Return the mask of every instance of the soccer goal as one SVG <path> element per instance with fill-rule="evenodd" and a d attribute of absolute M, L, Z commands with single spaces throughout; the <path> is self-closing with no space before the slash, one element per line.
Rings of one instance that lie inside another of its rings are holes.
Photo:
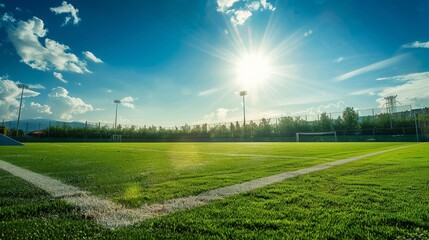
<path fill-rule="evenodd" d="M 119 135 L 116 134 L 112 135 L 112 142 L 122 142 L 122 135 Z"/>
<path fill-rule="evenodd" d="M 336 131 L 330 131 L 328 132 L 321 132 L 301 133 L 296 133 L 296 142 L 336 142 L 338 141 L 336 133 Z"/>

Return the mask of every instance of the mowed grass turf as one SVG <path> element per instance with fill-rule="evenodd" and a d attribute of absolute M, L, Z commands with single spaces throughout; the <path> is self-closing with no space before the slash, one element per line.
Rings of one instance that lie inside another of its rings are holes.
<path fill-rule="evenodd" d="M 28 145 L 24 147 L 0 147 L 0 159 L 44 175 L 49 176 L 97 195 L 105 197 L 129 207 L 139 207 L 143 204 L 147 204 L 164 201 L 169 199 L 197 194 L 205 191 L 283 172 L 305 168 L 313 165 L 391 148 L 407 145 L 402 143 L 298 143 L 143 143 L 121 143 L 117 144 L 107 143 L 40 143 Z"/>
<path fill-rule="evenodd" d="M 217 239 L 383 239 L 429 239 L 429 148 L 427 143 L 346 164 L 295 178 L 257 190 L 224 199 L 200 208 L 189 211 L 178 212 L 163 218 L 148 221 L 129 229 L 120 230 L 115 233 L 119 237 L 133 237 L 142 236 L 160 238 L 167 236 L 171 238 L 188 238 Z"/>
<path fill-rule="evenodd" d="M 63 201 L 58 199 L 53 199 L 49 194 L 18 178 L 0 169 L 0 239 L 75 239 L 94 238 L 98 236 L 102 233 L 106 234 L 106 229 L 92 221 L 83 218 L 79 214 L 79 210 L 74 207 L 67 204 Z"/>
<path fill-rule="evenodd" d="M 167 216 L 157 218 L 143 222 L 134 226 L 115 230 L 104 229 L 91 221 L 80 218 L 76 210 L 59 200 L 52 200 L 48 195 L 17 178 L 0 170 L 0 238 L 9 239 L 50 238 L 85 238 L 122 239 L 280 239 L 429 239 L 429 144 L 420 144 L 403 149 L 290 179 L 261 189 L 216 201 L 206 206 L 186 211 L 180 211 Z"/>

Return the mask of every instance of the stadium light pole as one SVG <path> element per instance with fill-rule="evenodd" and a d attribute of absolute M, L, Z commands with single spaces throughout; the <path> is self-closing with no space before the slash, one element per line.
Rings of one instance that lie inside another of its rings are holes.
<path fill-rule="evenodd" d="M 241 91 L 240 94 L 241 97 L 242 95 L 243 99 L 243 114 L 244 120 L 243 126 L 244 128 L 246 124 L 245 109 L 245 96 L 247 95 L 247 91 Z"/>
<path fill-rule="evenodd" d="M 115 121 L 115 131 L 117 127 L 117 116 L 118 108 L 118 104 L 122 103 L 121 102 L 120 100 L 114 100 L 114 102 L 116 105 Z"/>
<path fill-rule="evenodd" d="M 19 129 L 19 125 L 21 112 L 22 104 L 24 89 L 29 89 L 29 86 L 25 84 L 18 84 L 17 86 L 22 89 L 21 94 L 19 110 L 17 123 L 16 130 L 16 137 L 18 137 Z"/>

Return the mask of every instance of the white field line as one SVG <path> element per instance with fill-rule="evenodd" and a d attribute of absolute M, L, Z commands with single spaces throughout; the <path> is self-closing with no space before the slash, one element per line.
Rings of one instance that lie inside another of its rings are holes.
<path fill-rule="evenodd" d="M 0 168 L 12 174 L 25 180 L 46 191 L 55 197 L 62 198 L 67 202 L 81 209 L 82 214 L 87 217 L 93 219 L 98 223 L 112 229 L 115 228 L 129 226 L 141 221 L 159 216 L 165 215 L 175 211 L 194 208 L 200 206 L 205 205 L 214 200 L 221 199 L 233 195 L 249 191 L 280 182 L 286 179 L 314 172 L 362 159 L 368 157 L 374 156 L 415 145 L 409 145 L 348 158 L 328 163 L 316 165 L 308 168 L 283 173 L 249 181 L 204 192 L 195 196 L 173 199 L 160 204 L 145 205 L 137 209 L 129 209 L 105 199 L 94 196 L 87 192 L 61 182 L 57 180 L 16 166 L 0 160 Z"/>
<path fill-rule="evenodd" d="M 309 159 L 328 160 L 334 160 L 331 158 L 309 157 L 301 156 L 297 156 L 275 155 L 270 155 L 248 154 L 240 154 L 232 153 L 210 152 L 199 152 L 185 151 L 163 150 L 147 149 L 141 148 L 133 148 L 119 147 L 116 149 L 123 149 L 136 150 L 150 152 L 170 153 L 185 154 L 194 154 L 215 155 L 221 156 L 240 157 L 248 157 L 267 158 L 271 158 L 288 159 L 292 158 L 299 159 Z"/>

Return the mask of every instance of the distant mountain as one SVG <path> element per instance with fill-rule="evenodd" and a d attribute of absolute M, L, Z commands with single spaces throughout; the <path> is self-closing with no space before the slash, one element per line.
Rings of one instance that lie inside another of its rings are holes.
<path fill-rule="evenodd" d="M 34 131 L 38 130 L 42 130 L 47 128 L 50 126 L 56 126 L 67 125 L 75 127 L 84 127 L 86 123 L 80 122 L 68 122 L 60 121 L 49 119 L 23 119 L 25 120 L 20 120 L 19 129 L 23 130 L 25 133 Z M 18 121 L 6 121 L 4 122 L 0 122 L 0 126 L 5 126 L 9 129 L 14 128 L 16 128 L 17 122 Z"/>

